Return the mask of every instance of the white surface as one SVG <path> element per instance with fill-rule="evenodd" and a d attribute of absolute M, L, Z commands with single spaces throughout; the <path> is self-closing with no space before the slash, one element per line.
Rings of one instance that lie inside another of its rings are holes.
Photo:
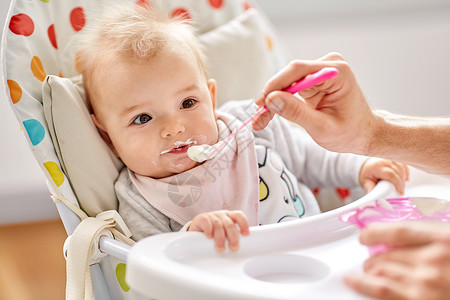
<path fill-rule="evenodd" d="M 414 197 L 432 197 L 436 198 L 443 199 L 450 201 L 450 176 L 441 176 L 430 174 L 414 168 L 410 168 L 410 176 L 411 180 L 406 184 L 405 191 L 405 196 Z"/>
<path fill-rule="evenodd" d="M 133 246 L 127 260 L 126 282 L 135 290 L 148 297 L 167 300 L 176 299 L 213 299 L 217 300 L 234 299 L 271 299 L 275 300 L 288 299 L 329 299 L 331 294 L 335 300 L 361 300 L 366 298 L 355 293 L 346 287 L 342 281 L 342 275 L 349 272 L 357 273 L 362 271 L 362 263 L 368 256 L 368 250 L 358 242 L 357 228 L 339 220 L 340 214 L 345 210 L 354 208 L 377 199 L 394 195 L 392 185 L 382 181 L 372 192 L 359 200 L 339 209 L 296 221 L 268 225 L 252 228 L 250 236 L 241 238 L 240 250 L 236 252 L 227 251 L 220 253 L 215 252 L 213 240 L 209 240 L 201 233 L 170 233 L 157 235 L 143 239 Z M 171 290 L 168 286 L 176 287 Z"/>

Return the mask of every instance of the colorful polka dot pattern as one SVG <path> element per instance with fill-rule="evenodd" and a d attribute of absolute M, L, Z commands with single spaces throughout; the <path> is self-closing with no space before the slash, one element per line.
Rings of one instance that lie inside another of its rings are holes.
<path fill-rule="evenodd" d="M 215 12 L 220 12 L 220 10 L 225 10 L 228 6 L 232 6 L 234 5 L 243 11 L 247 10 L 253 7 L 248 1 L 242 0 L 231 1 L 229 0 L 201 0 L 206 2 L 207 6 Z M 169 16 L 174 17 L 178 17 L 185 20 L 191 20 L 193 17 L 194 9 L 190 10 L 188 5 L 192 2 L 190 1 L 195 2 L 196 5 L 192 5 L 193 8 L 197 8 L 199 6 L 195 0 L 185 1 L 186 2 L 185 6 L 176 6 L 170 10 Z M 143 0 L 139 0 L 141 1 L 137 1 L 138 4 L 142 4 Z M 209 14 L 210 12 L 205 13 Z"/>
<path fill-rule="evenodd" d="M 20 14 L 14 15 L 11 19 L 9 25 L 9 29 L 14 33 L 18 35 L 29 36 L 33 34 L 35 26 L 33 21 L 28 15 L 21 13 Z"/>
<path fill-rule="evenodd" d="M 46 74 L 44 70 L 44 68 L 41 61 L 39 57 L 35 56 L 34 55 L 31 61 L 31 70 L 35 78 L 42 82 L 43 81 L 45 80 Z"/>
<path fill-rule="evenodd" d="M 55 49 L 58 49 L 55 30 L 54 24 L 53 24 L 49 26 L 47 31 L 48 35 L 48 37 L 52 45 Z"/>
<path fill-rule="evenodd" d="M 37 22 L 43 21 L 38 18 L 36 19 L 36 13 L 31 9 L 27 12 L 21 12 L 13 14 L 10 18 L 8 27 L 11 33 L 17 36 L 28 38 L 35 35 L 39 35 L 41 39 L 45 36 L 43 32 L 37 32 Z M 43 142 L 46 136 L 45 121 L 40 117 L 28 119 L 22 121 L 23 126 L 33 147 L 40 146 Z M 33 88 L 27 86 L 27 80 L 23 79 L 24 87 L 21 86 L 21 80 L 15 79 L 7 79 L 7 84 L 11 101 L 15 106 L 19 104 L 23 97 L 26 90 Z M 39 86 L 35 86 L 40 90 L 40 86 L 45 79 L 47 74 L 37 50 L 36 55 L 30 55 L 28 68 L 31 72 L 32 76 L 37 80 Z M 86 23 L 84 9 L 81 7 L 74 7 L 68 14 L 67 19 L 71 26 L 75 32 L 82 30 Z M 64 175 L 59 168 L 56 162 L 57 158 L 53 155 L 52 160 L 44 162 L 43 164 L 49 175 L 58 188 L 64 183 Z M 48 25 L 46 33 L 46 38 L 54 49 L 58 49 L 57 37 L 54 23 Z M 46 6 L 43 10 L 51 10 L 50 0 L 40 0 Z M 18 46 L 22 48 L 23 43 L 33 43 L 26 40 L 18 40 Z M 28 115 L 27 106 L 23 111 Z M 46 53 L 41 53 L 42 57 L 46 56 Z M 21 107 L 16 109 L 20 112 Z M 11 35 L 11 40 L 15 37 Z M 61 76 L 62 72 L 57 72 Z M 39 152 L 35 152 L 37 157 Z M 41 115 L 36 112 L 36 115 Z"/>
<path fill-rule="evenodd" d="M 135 2 L 137 3 L 136 4 L 141 6 L 147 8 L 151 9 L 152 7 L 151 3 L 147 0 L 139 0 Z"/>
<path fill-rule="evenodd" d="M 7 84 L 9 88 L 10 92 L 10 96 L 13 103 L 14 104 L 18 103 L 20 100 L 22 96 L 22 90 L 19 84 L 13 80 L 7 80 Z"/>
<path fill-rule="evenodd" d="M 42 142 L 45 136 L 45 130 L 43 126 L 38 120 L 34 119 L 31 119 L 23 121 L 23 124 L 33 146 L 35 146 Z"/>
<path fill-rule="evenodd" d="M 273 50 L 273 43 L 272 38 L 268 35 L 265 36 L 266 40 L 266 45 L 268 50 L 271 51 Z"/>
<path fill-rule="evenodd" d="M 85 17 L 84 9 L 81 7 L 77 7 L 73 9 L 70 14 L 70 22 L 72 26 L 73 29 L 77 32 L 81 30 L 85 25 L 86 20 Z"/>
<path fill-rule="evenodd" d="M 216 9 L 220 9 L 222 7 L 224 0 L 209 0 L 209 2 L 212 8 Z"/>
<path fill-rule="evenodd" d="M 44 165 L 47 170 L 51 176 L 51 177 L 55 183 L 58 187 L 62 185 L 64 181 L 64 176 L 56 162 L 51 161 L 47 161 L 49 162 L 45 162 Z"/>
<path fill-rule="evenodd" d="M 185 8 L 181 7 L 176 7 L 178 8 L 173 9 L 170 15 L 172 16 L 170 17 L 178 17 L 185 20 L 189 20 L 191 19 L 191 15 L 190 14 Z"/>
<path fill-rule="evenodd" d="M 350 196 L 350 189 L 343 187 L 338 187 L 337 189 L 336 187 L 336 192 L 338 195 L 341 201 L 343 201 L 347 200 Z"/>
<path fill-rule="evenodd" d="M 116 267 L 115 273 L 116 271 L 116 277 L 118 282 L 120 286 L 123 291 L 127 292 L 131 289 L 130 288 L 126 282 L 125 279 L 126 268 L 126 264 L 122 263 L 119 263 Z"/>

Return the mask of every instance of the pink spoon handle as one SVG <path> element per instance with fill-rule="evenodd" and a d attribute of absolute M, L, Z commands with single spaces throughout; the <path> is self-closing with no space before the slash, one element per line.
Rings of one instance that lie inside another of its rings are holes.
<path fill-rule="evenodd" d="M 239 132 L 246 126 L 251 122 L 268 110 L 269 109 L 265 106 L 264 106 L 262 107 L 261 107 L 252 115 L 246 120 L 234 131 L 225 139 L 223 143 L 223 147 L 220 147 L 219 150 L 220 152 L 225 146 L 225 145 L 229 143 L 237 134 Z"/>
<path fill-rule="evenodd" d="M 294 83 L 290 86 L 287 88 L 283 90 L 285 91 L 294 94 L 298 92 L 311 87 L 326 80 L 330 79 L 338 75 L 338 71 L 336 68 L 330 67 L 326 67 L 312 74 L 306 76 L 302 79 Z"/>

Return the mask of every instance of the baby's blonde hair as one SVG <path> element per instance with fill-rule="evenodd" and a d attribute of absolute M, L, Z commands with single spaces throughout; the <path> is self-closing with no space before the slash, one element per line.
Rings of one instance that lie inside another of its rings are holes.
<path fill-rule="evenodd" d="M 98 90 L 102 80 L 102 76 L 109 76 L 110 73 L 105 74 L 105 68 L 109 65 L 118 66 L 114 62 L 119 61 L 125 63 L 139 63 L 147 61 L 153 58 L 164 50 L 170 41 L 176 41 L 180 48 L 191 50 L 206 78 L 207 74 L 206 65 L 206 58 L 194 33 L 193 27 L 187 22 L 181 18 L 171 18 L 167 15 L 150 8 L 127 2 L 120 2 L 115 4 L 111 1 L 105 9 L 101 11 L 101 15 L 96 22 L 88 25 L 84 32 L 80 34 L 79 39 L 80 50 L 77 54 L 76 62 L 78 71 L 83 75 L 84 86 L 90 103 L 96 98 L 100 97 Z"/>

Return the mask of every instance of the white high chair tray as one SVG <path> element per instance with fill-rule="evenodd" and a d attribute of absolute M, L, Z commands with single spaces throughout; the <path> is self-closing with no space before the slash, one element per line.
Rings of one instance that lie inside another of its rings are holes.
<path fill-rule="evenodd" d="M 337 209 L 318 215 L 295 221 L 252 228 L 250 236 L 241 238 L 241 249 L 237 252 L 216 253 L 214 243 L 201 233 L 171 233 L 158 235 L 141 240 L 132 248 L 127 260 L 126 281 L 131 287 L 145 295 L 159 300 L 182 299 L 186 300 L 211 299 L 331 299 L 355 300 L 370 299 L 352 291 L 343 284 L 342 275 L 361 273 L 363 261 L 368 257 L 368 250 L 358 242 L 358 228 L 340 221 L 339 216 L 345 211 L 366 205 L 375 200 L 396 196 L 393 186 L 387 182 L 380 182 L 373 191 L 356 201 Z M 431 197 L 450 200 L 450 178 L 430 174 L 411 168 L 411 179 L 406 185 L 405 196 L 414 197 Z"/>
<path fill-rule="evenodd" d="M 343 207 L 318 215 L 295 221 L 252 228 L 250 236 L 241 238 L 240 251 L 219 253 L 215 251 L 213 241 L 209 240 L 201 233 L 168 233 L 145 238 L 133 246 L 127 260 L 126 282 L 135 290 L 147 296 L 161 300 L 178 299 L 278 299 L 329 299 L 331 294 L 334 299 L 368 299 L 346 288 L 341 278 L 344 274 L 362 272 L 362 263 L 368 256 L 367 248 L 358 243 L 358 229 L 339 220 L 340 213 L 380 198 L 385 198 L 393 195 L 393 186 L 386 182 L 380 182 L 372 192 L 358 200 Z"/>

